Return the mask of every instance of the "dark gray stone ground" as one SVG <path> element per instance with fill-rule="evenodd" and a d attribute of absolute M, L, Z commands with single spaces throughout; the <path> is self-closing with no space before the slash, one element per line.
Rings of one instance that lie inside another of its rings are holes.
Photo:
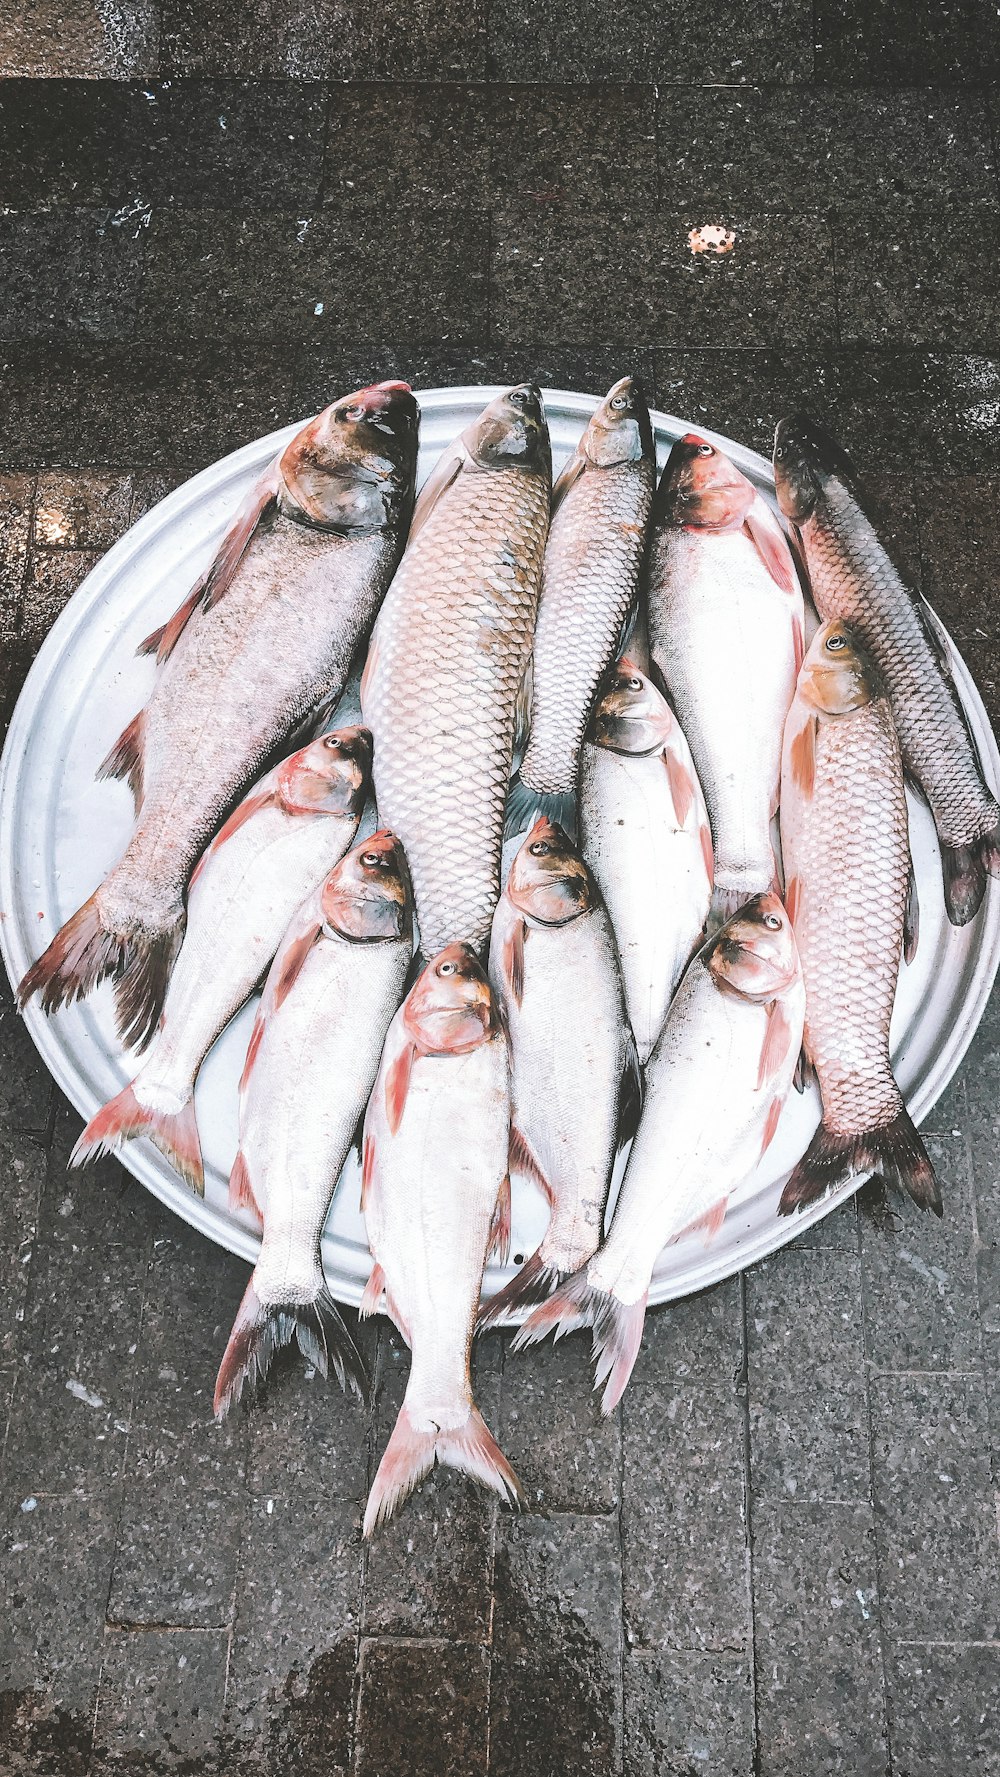
<path fill-rule="evenodd" d="M 608 1424 L 596 1415 L 581 1342 L 509 1362 L 499 1339 L 479 1353 L 481 1398 L 528 1486 L 530 1511 L 518 1521 L 440 1475 L 369 1550 L 358 1534 L 367 1481 L 400 1397 L 405 1364 L 391 1337 L 367 1334 L 380 1385 L 372 1421 L 290 1362 L 257 1408 L 220 1431 L 210 1419 L 210 1387 L 246 1269 L 191 1234 L 111 1163 L 68 1181 L 64 1164 L 79 1123 L 53 1091 L 5 997 L 0 1022 L 0 1391 L 4 1404 L 0 1766 L 3 1777 L 179 1772 L 281 1777 L 805 1777 L 988 1777 L 1000 1771 L 1000 1384 L 1000 1004 L 990 1011 L 959 1079 L 929 1123 L 948 1202 L 942 1224 L 905 1209 L 878 1225 L 849 1207 L 746 1277 L 654 1318 L 625 1408 Z M 997 509 L 1000 480 L 1000 202 L 994 157 L 1000 30 L 993 0 L 631 0 L 253 0 L 234 8 L 203 0 L 30 0 L 3 15 L 0 89 L 0 634 L 4 714 L 45 631 L 96 558 L 144 508 L 196 467 L 363 379 L 402 373 L 418 384 L 524 376 L 598 391 L 627 367 L 640 370 L 660 405 L 766 446 L 775 417 L 799 398 L 824 415 L 875 479 L 886 531 L 957 637 L 1000 718 Z M 736 231 L 728 259 L 693 259 L 686 235 L 706 222 Z"/>

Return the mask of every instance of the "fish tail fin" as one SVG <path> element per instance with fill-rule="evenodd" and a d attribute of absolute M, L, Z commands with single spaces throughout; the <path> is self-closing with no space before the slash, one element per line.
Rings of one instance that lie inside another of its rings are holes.
<path fill-rule="evenodd" d="M 951 846 L 941 841 L 942 866 L 946 909 L 950 924 L 963 927 L 976 915 L 983 900 L 988 876 L 1000 876 L 1000 823 L 980 838 L 965 846 Z"/>
<path fill-rule="evenodd" d="M 265 1375 L 276 1351 L 296 1339 L 304 1358 L 326 1378 L 332 1368 L 345 1393 L 350 1388 L 365 1402 L 369 1395 L 367 1366 L 324 1283 L 312 1301 L 265 1304 L 259 1298 L 252 1277 L 241 1303 L 219 1368 L 213 1408 L 220 1421 L 239 1399 L 245 1384 L 258 1385 Z"/>
<path fill-rule="evenodd" d="M 505 822 L 505 837 L 509 838 L 528 829 L 538 817 L 544 816 L 562 827 L 569 837 L 575 841 L 577 836 L 577 799 L 574 791 L 544 792 L 532 789 L 522 778 L 520 770 L 514 773 L 509 786 Z"/>
<path fill-rule="evenodd" d="M 18 1002 L 22 1011 L 33 994 L 38 993 L 43 1010 L 48 1014 L 86 995 L 107 976 L 119 968 L 127 949 L 126 941 L 104 928 L 95 893 L 61 927 L 42 954 L 26 972 L 17 989 Z"/>
<path fill-rule="evenodd" d="M 464 1425 L 456 1430 L 422 1430 L 413 1425 L 405 1400 L 373 1481 L 364 1516 L 363 1534 L 369 1538 L 380 1523 L 386 1522 L 437 1463 L 458 1470 L 496 1492 L 506 1502 L 518 1507 L 524 1502 L 520 1483 L 474 1404 Z"/>
<path fill-rule="evenodd" d="M 96 772 L 99 779 L 121 779 L 128 782 L 137 809 L 142 802 L 143 790 L 143 744 L 145 712 L 141 711 L 130 721 Z"/>
<path fill-rule="evenodd" d="M 620 1400 L 631 1375 L 640 1347 L 647 1303 L 646 1293 L 634 1303 L 626 1304 L 612 1294 L 589 1285 L 585 1268 L 577 1272 L 531 1314 L 513 1340 L 513 1350 L 522 1349 L 553 1332 L 556 1340 L 576 1328 L 585 1327 L 592 1329 L 593 1357 L 595 1365 L 595 1389 L 603 1384 L 602 1413 L 609 1416 Z"/>
<path fill-rule="evenodd" d="M 163 1005 L 170 976 L 183 936 L 185 920 L 183 909 L 179 909 L 172 922 L 159 931 L 132 933 L 126 943 L 124 968 L 115 983 L 116 1021 L 120 1039 L 142 1053 L 154 1035 Z"/>
<path fill-rule="evenodd" d="M 138 1136 L 147 1136 L 197 1195 L 204 1196 L 204 1169 L 193 1095 L 174 1113 L 159 1111 L 141 1104 L 134 1093 L 134 1083 L 127 1086 L 92 1118 L 77 1141 L 70 1158 L 70 1166 L 79 1167 L 91 1159 L 117 1151 L 128 1141 Z"/>
<path fill-rule="evenodd" d="M 842 1135 L 821 1122 L 806 1152 L 786 1182 L 779 1205 L 779 1214 L 789 1215 L 822 1197 L 826 1192 L 856 1176 L 868 1173 L 879 1175 L 887 1185 L 908 1194 L 919 1207 L 942 1215 L 942 1200 L 935 1173 L 920 1136 L 901 1100 L 897 1114 L 890 1122 L 870 1131 Z"/>
<path fill-rule="evenodd" d="M 520 1308 L 534 1307 L 545 1301 L 566 1274 L 544 1261 L 539 1247 L 526 1261 L 513 1278 L 480 1307 L 477 1319 L 477 1331 L 496 1325 Z"/>

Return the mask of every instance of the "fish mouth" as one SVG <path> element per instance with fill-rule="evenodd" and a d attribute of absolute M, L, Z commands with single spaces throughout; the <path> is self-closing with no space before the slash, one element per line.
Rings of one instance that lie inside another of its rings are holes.
<path fill-rule="evenodd" d="M 380 431 L 393 434 L 401 423 L 415 423 L 419 410 L 411 386 L 403 380 L 389 380 L 369 387 L 359 393 L 355 403 L 364 410 L 365 421 Z"/>

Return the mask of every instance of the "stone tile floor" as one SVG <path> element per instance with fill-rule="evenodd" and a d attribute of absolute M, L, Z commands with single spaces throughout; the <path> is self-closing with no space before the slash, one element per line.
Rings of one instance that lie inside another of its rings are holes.
<path fill-rule="evenodd" d="M 79 1123 L 48 1083 L 6 995 L 0 1008 L 0 1394 L 4 1404 L 0 1774 L 93 1777 L 109 1771 L 346 1777 L 803 1777 L 987 1777 L 1000 1771 L 1000 1256 L 1000 1000 L 929 1126 L 948 1201 L 944 1222 L 850 1205 L 747 1276 L 654 1317 L 631 1391 L 610 1423 L 595 1412 L 582 1342 L 515 1359 L 495 1337 L 478 1353 L 480 1395 L 529 1490 L 520 1520 L 439 1475 L 370 1549 L 358 1535 L 366 1484 L 402 1391 L 405 1358 L 386 1331 L 365 1333 L 379 1382 L 372 1420 L 288 1361 L 259 1405 L 220 1431 L 209 1414 L 212 1381 L 246 1268 L 198 1239 L 111 1163 L 68 1180 L 64 1164 Z M 43 634 L 94 561 L 151 502 L 214 457 L 367 377 L 405 373 L 417 384 L 524 376 L 595 390 L 634 367 L 661 405 L 765 447 L 776 416 L 799 400 L 823 415 L 870 473 L 887 537 L 947 620 L 1000 720 L 998 185 L 995 158 L 1000 41 L 993 0 L 726 0 L 706 9 L 671 0 L 406 0 L 255 0 L 228 10 L 205 0 L 29 0 L 0 20 L 0 705 L 5 718 Z M 732 255 L 694 259 L 686 236 L 705 222 L 735 230 Z"/>

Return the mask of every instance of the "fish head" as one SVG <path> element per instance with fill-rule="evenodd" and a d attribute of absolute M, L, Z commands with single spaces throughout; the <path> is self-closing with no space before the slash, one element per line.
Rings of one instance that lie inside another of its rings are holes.
<path fill-rule="evenodd" d="M 837 716 L 862 707 L 881 694 L 881 685 L 876 667 L 857 633 L 839 619 L 822 624 L 814 637 L 800 670 L 799 693 L 806 703 L 822 715 Z"/>
<path fill-rule="evenodd" d="M 456 943 L 446 947 L 425 966 L 404 1004 L 403 1021 L 421 1052 L 439 1055 L 469 1053 L 500 1030 L 499 1014 L 485 970 L 473 948 L 466 943 Z"/>
<path fill-rule="evenodd" d="M 514 858 L 507 886 L 507 896 L 516 909 L 542 926 L 563 926 L 589 910 L 597 898 L 596 886 L 582 857 L 561 826 L 540 815 Z"/>
<path fill-rule="evenodd" d="M 336 400 L 303 427 L 285 449 L 279 461 L 278 508 L 287 516 L 315 528 L 346 534 L 370 532 L 402 524 L 408 516 L 415 492 L 419 409 L 408 383 L 392 381 L 370 386 Z"/>
<path fill-rule="evenodd" d="M 776 494 L 781 511 L 792 523 L 803 524 L 811 517 L 820 500 L 834 491 L 834 484 L 852 489 L 856 481 L 854 469 L 846 454 L 820 425 L 805 414 L 798 413 L 780 420 L 776 428 L 773 455 Z"/>
<path fill-rule="evenodd" d="M 321 890 L 321 903 L 324 926 L 329 934 L 357 942 L 409 939 L 412 929 L 413 896 L 403 846 L 390 831 L 382 829 L 357 843 L 340 861 L 326 879 Z"/>
<path fill-rule="evenodd" d="M 662 472 L 654 505 L 654 522 L 657 526 L 717 531 L 740 529 L 757 495 L 754 486 L 718 447 L 692 430 L 674 443 Z"/>
<path fill-rule="evenodd" d="M 627 375 L 614 384 L 593 415 L 581 440 L 580 451 L 596 468 L 611 467 L 621 463 L 653 458 L 654 449 L 652 428 L 647 404 L 639 380 Z"/>
<path fill-rule="evenodd" d="M 482 469 L 513 467 L 550 470 L 550 447 L 548 429 L 540 390 L 533 383 L 522 383 L 494 398 L 462 435 L 462 442 L 473 464 Z"/>
<path fill-rule="evenodd" d="M 778 893 L 770 891 L 752 898 L 731 917 L 702 952 L 704 963 L 720 988 L 756 1003 L 764 1003 L 786 991 L 799 979 L 800 965 L 791 922 Z"/>
<path fill-rule="evenodd" d="M 638 669 L 628 657 L 623 657 L 614 667 L 597 701 L 589 728 L 589 738 L 597 745 L 621 754 L 642 755 L 651 753 L 664 745 L 674 725 L 674 717 L 667 702 L 649 678 Z"/>
<path fill-rule="evenodd" d="M 373 751 L 371 734 L 365 727 L 349 726 L 321 735 L 284 761 L 279 770 L 279 794 L 286 808 L 298 812 L 334 813 L 359 818 L 368 793 Z"/>

